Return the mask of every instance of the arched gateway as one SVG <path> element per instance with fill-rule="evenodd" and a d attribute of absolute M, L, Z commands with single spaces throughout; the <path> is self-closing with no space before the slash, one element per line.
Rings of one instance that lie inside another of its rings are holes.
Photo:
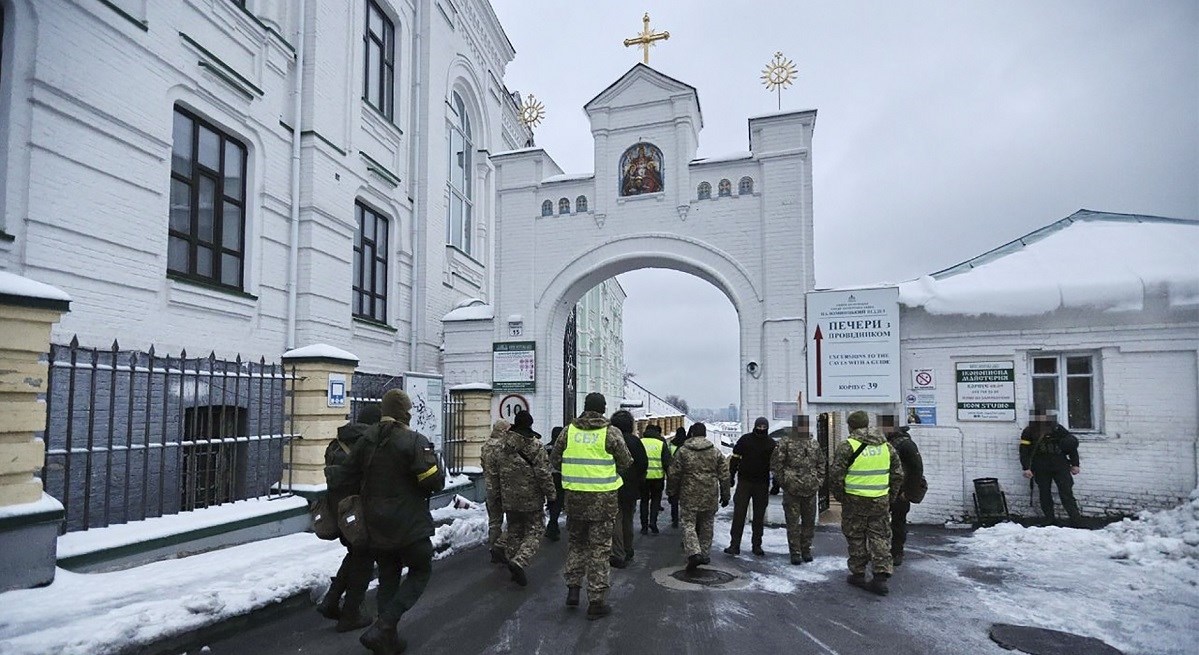
<path fill-rule="evenodd" d="M 639 63 L 585 106 L 594 139 L 594 174 L 566 176 L 546 152 L 535 147 L 491 155 L 496 171 L 495 295 L 490 310 L 480 306 L 447 315 L 445 373 L 447 385 L 491 381 L 493 345 L 511 342 L 535 342 L 535 391 L 524 393 L 543 433 L 564 420 L 563 337 L 572 308 L 591 287 L 614 275 L 642 268 L 666 268 L 692 274 L 713 284 L 729 298 L 739 315 L 742 421 L 770 412 L 772 402 L 793 402 L 805 385 L 804 294 L 813 287 L 811 142 L 816 114 L 814 110 L 775 114 L 749 119 L 749 151 L 719 158 L 695 159 L 702 120 L 696 89 Z M 678 325 L 665 315 L 642 318 L 671 331 L 704 330 L 705 325 Z M 558 199 L 577 199 L 570 211 L 544 212 L 543 206 L 559 207 Z M 505 394 L 497 390 L 494 404 Z"/>

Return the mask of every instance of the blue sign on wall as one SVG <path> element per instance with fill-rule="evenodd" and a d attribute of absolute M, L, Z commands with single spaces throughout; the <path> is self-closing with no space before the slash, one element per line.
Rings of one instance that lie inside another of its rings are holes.
<path fill-rule="evenodd" d="M 936 425 L 936 406 L 909 406 L 907 409 L 907 424 L 912 425 Z"/>

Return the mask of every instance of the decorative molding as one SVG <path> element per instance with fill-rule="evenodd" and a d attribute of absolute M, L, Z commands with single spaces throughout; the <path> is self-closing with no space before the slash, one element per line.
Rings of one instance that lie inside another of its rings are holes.
<path fill-rule="evenodd" d="M 605 223 L 606 219 L 606 214 L 596 212 L 593 217 L 597 226 L 602 229 Z"/>
<path fill-rule="evenodd" d="M 683 204 L 676 207 L 679 217 L 681 221 L 685 221 L 689 212 L 690 206 L 689 204 Z"/>
<path fill-rule="evenodd" d="M 367 165 L 367 170 L 377 175 L 393 187 L 398 187 L 401 182 L 400 177 L 388 169 L 363 151 L 358 152 Z"/>
<path fill-rule="evenodd" d="M 148 21 L 139 19 L 133 16 L 109 0 L 99 0 L 102 4 L 117 13 L 117 14 L 143 31 L 148 31 Z"/>
<path fill-rule="evenodd" d="M 252 82 L 184 32 L 179 32 L 179 36 L 188 44 L 200 53 L 203 58 L 198 63 L 201 67 L 206 69 L 220 79 L 250 98 L 256 95 L 260 97 L 264 95 L 264 91 Z"/>

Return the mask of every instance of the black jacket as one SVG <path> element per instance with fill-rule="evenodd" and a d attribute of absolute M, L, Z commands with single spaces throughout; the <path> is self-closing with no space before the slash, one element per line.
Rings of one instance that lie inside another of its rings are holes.
<path fill-rule="evenodd" d="M 1062 426 L 1054 422 L 1052 427 L 1034 423 L 1026 427 L 1021 433 L 1019 451 L 1022 468 L 1035 472 L 1058 472 L 1080 464 L 1078 449 L 1078 440 Z"/>
<path fill-rule="evenodd" d="M 355 486 L 361 485 L 363 508 L 370 548 L 381 550 L 395 550 L 433 535 L 434 529 L 428 505 L 429 496 L 445 487 L 445 473 L 441 469 L 432 445 L 424 436 L 399 423 L 387 419 L 367 430 L 352 449 L 346 467 L 349 478 Z"/>
<path fill-rule="evenodd" d="M 621 473 L 622 485 L 618 493 L 619 502 L 626 505 L 630 503 L 638 501 L 641 497 L 645 483 L 648 466 L 648 456 L 643 444 L 634 434 L 621 432 L 625 443 L 633 460 L 633 465 Z"/>
<path fill-rule="evenodd" d="M 738 474 L 743 481 L 767 483 L 770 479 L 770 461 L 776 442 L 766 434 L 760 434 L 752 432 L 742 436 L 734 447 L 729 463 L 730 480 L 735 484 Z"/>
<path fill-rule="evenodd" d="M 905 493 L 912 497 L 917 493 L 923 477 L 923 467 L 922 458 L 917 446 L 910 436 L 908 426 L 902 426 L 897 431 L 886 434 L 888 442 L 892 444 L 899 456 L 904 470 L 904 482 L 903 489 Z"/>

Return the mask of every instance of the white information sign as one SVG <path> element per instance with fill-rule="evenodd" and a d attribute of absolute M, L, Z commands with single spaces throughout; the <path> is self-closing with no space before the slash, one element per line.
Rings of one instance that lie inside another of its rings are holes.
<path fill-rule="evenodd" d="M 1016 421 L 1014 377 L 1014 361 L 989 361 L 987 362 L 967 362 L 957 363 L 955 367 L 957 410 L 958 421 Z"/>
<path fill-rule="evenodd" d="M 912 389 L 935 389 L 935 381 L 934 370 L 930 368 L 924 369 L 912 369 Z"/>
<path fill-rule="evenodd" d="M 444 439 L 443 430 L 443 382 L 441 376 L 415 373 L 404 373 L 404 389 L 412 401 L 411 418 L 411 428 L 428 438 L 438 452 L 442 452 Z"/>
<path fill-rule="evenodd" d="M 346 391 L 347 383 L 345 374 L 330 373 L 328 376 L 327 391 L 327 407 L 342 408 L 346 406 Z"/>
<path fill-rule="evenodd" d="M 807 346 L 809 403 L 896 403 L 901 399 L 898 288 L 888 288 L 841 291 L 813 292 L 807 294 Z"/>
<path fill-rule="evenodd" d="M 536 393 L 535 372 L 535 342 L 529 341 L 518 342 L 497 342 L 493 344 L 493 376 L 492 389 L 497 392 Z"/>

